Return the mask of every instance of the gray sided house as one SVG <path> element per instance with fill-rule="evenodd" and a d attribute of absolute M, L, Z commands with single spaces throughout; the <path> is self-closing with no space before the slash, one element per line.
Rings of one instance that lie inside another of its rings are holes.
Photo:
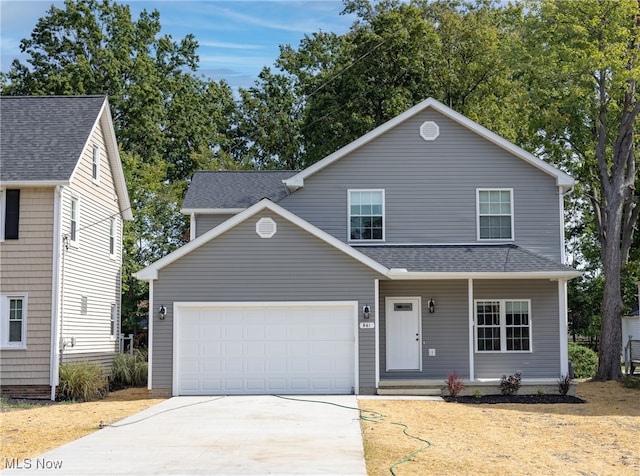
<path fill-rule="evenodd" d="M 63 96 L 15 97 L 1 96 L 0 101 L 0 389 L 2 396 L 54 398 L 59 380 L 59 363 L 77 360 L 88 360 L 109 366 L 119 349 L 122 242 L 122 223 L 132 216 L 108 102 L 105 96 Z"/>
<path fill-rule="evenodd" d="M 186 196 L 182 211 L 191 217 L 191 242 L 136 274 L 150 284 L 150 390 L 158 395 L 383 393 L 388 387 L 443 381 L 455 370 L 467 383 L 496 382 L 502 375 L 521 371 L 525 381 L 551 383 L 568 373 L 566 283 L 580 273 L 564 264 L 563 197 L 573 188 L 573 178 L 430 98 L 303 171 L 196 172 Z"/>

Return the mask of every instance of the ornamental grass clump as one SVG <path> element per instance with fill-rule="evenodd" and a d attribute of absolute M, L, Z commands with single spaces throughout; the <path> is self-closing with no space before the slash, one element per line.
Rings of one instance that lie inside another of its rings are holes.
<path fill-rule="evenodd" d="M 59 378 L 60 394 L 63 399 L 86 402 L 103 398 L 108 392 L 108 381 L 100 364 L 93 362 L 81 361 L 83 362 L 73 362 L 61 363 L 59 371 Z"/>
<path fill-rule="evenodd" d="M 513 375 L 508 376 L 504 375 L 502 376 L 501 381 L 499 388 L 502 395 L 516 395 L 520 388 L 521 384 L 521 372 L 517 372 Z"/>
<path fill-rule="evenodd" d="M 146 385 L 148 371 L 147 352 L 136 348 L 132 354 L 120 354 L 115 357 L 111 371 L 110 384 L 112 389 L 118 389 L 130 387 L 141 387 Z"/>

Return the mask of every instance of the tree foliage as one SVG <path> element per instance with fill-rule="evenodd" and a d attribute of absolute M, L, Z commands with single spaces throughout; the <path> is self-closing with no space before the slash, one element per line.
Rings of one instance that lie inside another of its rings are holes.
<path fill-rule="evenodd" d="M 638 57 L 640 50 L 640 6 L 637 0 L 568 0 L 564 1 L 541 0 L 530 2 L 523 57 L 530 61 L 527 75 L 532 101 L 531 127 L 533 142 L 547 158 L 565 167 L 580 181 L 575 208 L 597 239 L 604 279 L 598 379 L 615 379 L 621 376 L 619 357 L 621 346 L 621 315 L 624 307 L 621 283 L 625 266 L 628 262 L 640 211 L 638 197 L 635 192 L 640 185 L 637 174 L 637 119 L 640 109 L 636 88 L 640 72 Z"/>

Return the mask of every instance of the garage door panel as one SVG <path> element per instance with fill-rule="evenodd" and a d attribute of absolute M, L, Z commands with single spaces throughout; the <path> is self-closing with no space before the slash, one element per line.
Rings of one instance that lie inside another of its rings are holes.
<path fill-rule="evenodd" d="M 229 308 L 212 306 L 194 309 L 178 307 L 176 315 L 177 337 L 176 394 L 193 394 L 328 393 L 350 393 L 354 387 L 355 375 L 355 319 L 353 306 L 282 306 L 244 307 L 239 305 Z"/>

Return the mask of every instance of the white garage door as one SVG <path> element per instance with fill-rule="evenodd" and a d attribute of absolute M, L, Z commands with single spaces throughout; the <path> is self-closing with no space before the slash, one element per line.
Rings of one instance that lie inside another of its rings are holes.
<path fill-rule="evenodd" d="M 177 304 L 174 328 L 174 395 L 259 394 L 348 394 L 354 391 L 356 370 L 355 357 L 356 342 L 355 335 L 357 304 L 350 302 L 334 303 L 227 303 L 223 305 L 191 304 Z"/>

